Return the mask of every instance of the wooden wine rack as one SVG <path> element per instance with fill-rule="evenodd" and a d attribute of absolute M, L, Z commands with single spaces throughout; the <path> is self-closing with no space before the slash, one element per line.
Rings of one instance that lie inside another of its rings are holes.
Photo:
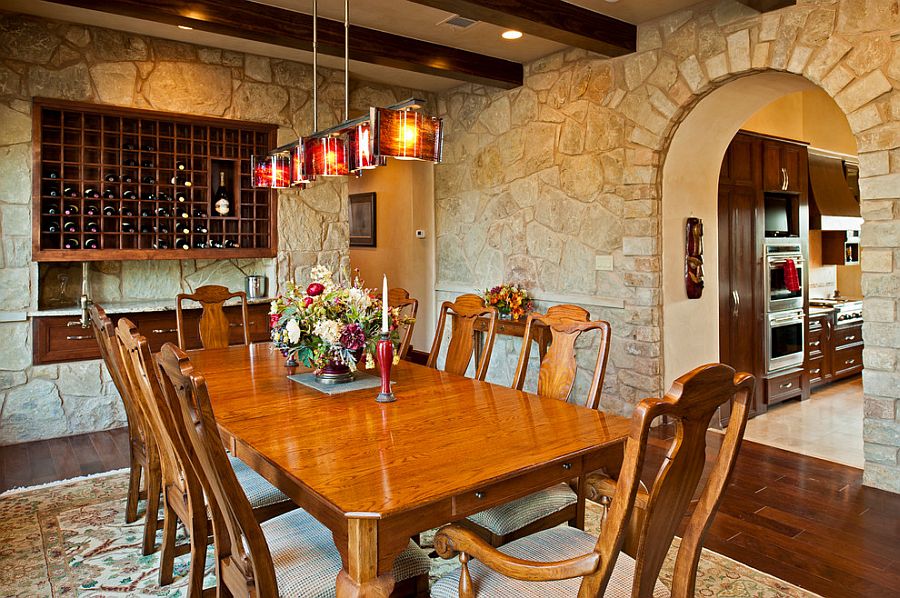
<path fill-rule="evenodd" d="M 277 126 L 271 125 L 36 98 L 33 110 L 33 261 L 73 261 L 273 257 L 277 246 L 277 203 L 270 189 L 251 187 L 251 155 L 268 153 L 276 144 Z M 221 216 L 214 211 L 220 170 L 225 172 L 231 207 L 229 215 Z M 100 198 L 84 197 L 90 187 L 100 193 Z M 75 206 L 77 214 L 65 215 L 66 206 Z M 64 247 L 70 239 L 78 243 L 78 249 Z M 64 231 L 65 223 L 75 224 L 75 232 Z M 62 193 L 67 187 L 74 191 L 74 198 Z M 176 240 L 190 246 L 186 249 L 176 247 Z M 106 181 L 107 174 L 116 177 L 115 182 Z M 96 249 L 87 249 L 84 245 L 96 243 Z M 180 191 L 185 201 L 175 200 Z M 99 214 L 86 214 L 93 207 Z"/>

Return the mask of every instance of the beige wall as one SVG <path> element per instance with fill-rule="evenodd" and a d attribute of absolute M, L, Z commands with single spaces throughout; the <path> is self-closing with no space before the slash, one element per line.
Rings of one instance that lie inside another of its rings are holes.
<path fill-rule="evenodd" d="M 413 348 L 422 351 L 429 351 L 434 327 L 433 316 L 434 294 L 434 166 L 429 163 L 414 161 L 388 160 L 388 166 L 365 172 L 359 179 L 350 179 L 349 193 L 376 192 L 376 248 L 354 247 L 350 250 L 351 268 L 358 268 L 368 287 L 381 289 L 382 275 L 387 274 L 390 287 L 402 287 L 419 300 L 419 311 L 412 341 Z M 426 234 L 424 239 L 415 238 L 415 230 L 423 230 Z"/>

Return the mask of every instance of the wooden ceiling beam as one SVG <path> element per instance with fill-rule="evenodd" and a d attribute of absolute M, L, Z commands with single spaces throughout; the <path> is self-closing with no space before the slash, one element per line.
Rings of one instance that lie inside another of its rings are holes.
<path fill-rule="evenodd" d="M 545 39 L 588 50 L 608 56 L 619 56 L 636 51 L 637 26 L 561 0 L 409 0 L 415 3 L 454 13 L 473 20 L 483 21 Z"/>
<path fill-rule="evenodd" d="M 49 0 L 56 3 L 177 26 L 181 25 L 202 31 L 312 52 L 312 15 L 242 0 L 112 0 Z M 350 31 L 349 54 L 351 60 L 508 89 L 521 86 L 523 81 L 523 68 L 519 63 L 352 25 Z M 342 22 L 318 18 L 318 44 L 320 54 L 344 57 L 344 27 Z"/>
<path fill-rule="evenodd" d="M 736 1 L 756 10 L 761 13 L 764 13 L 796 5 L 796 0 L 738 0 Z"/>

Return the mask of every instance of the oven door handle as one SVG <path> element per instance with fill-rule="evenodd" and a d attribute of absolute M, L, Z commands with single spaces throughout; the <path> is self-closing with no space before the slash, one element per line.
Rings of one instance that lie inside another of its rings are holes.
<path fill-rule="evenodd" d="M 805 260 L 801 257 L 791 257 L 789 258 L 769 258 L 769 266 L 784 265 L 787 261 L 789 259 L 793 260 L 795 264 L 803 264 Z"/>
<path fill-rule="evenodd" d="M 770 326 L 775 327 L 780 327 L 788 325 L 798 324 L 802 324 L 805 317 L 806 316 L 801 315 L 784 318 L 778 318 L 770 320 Z"/>

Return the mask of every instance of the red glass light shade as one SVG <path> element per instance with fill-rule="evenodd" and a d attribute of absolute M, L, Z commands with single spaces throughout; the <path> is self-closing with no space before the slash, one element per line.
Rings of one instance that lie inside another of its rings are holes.
<path fill-rule="evenodd" d="M 292 185 L 303 185 L 311 183 L 315 177 L 309 175 L 307 168 L 305 142 L 301 139 L 298 146 L 294 147 L 292 151 L 291 162 L 291 170 L 292 168 L 291 181 Z"/>
<path fill-rule="evenodd" d="M 377 167 L 380 162 L 374 155 L 374 147 L 371 123 L 367 121 L 357 125 L 349 131 L 350 170 L 355 172 L 364 169 L 371 169 Z"/>
<path fill-rule="evenodd" d="M 345 176 L 349 174 L 348 148 L 347 140 L 343 137 L 334 137 L 330 136 L 306 140 L 306 164 L 308 176 Z"/>
<path fill-rule="evenodd" d="M 273 176 L 272 175 L 272 163 L 271 156 L 258 156 L 255 155 L 251 157 L 252 187 L 272 187 Z"/>
<path fill-rule="evenodd" d="M 442 119 L 427 116 L 417 110 L 395 110 L 384 108 L 375 108 L 377 138 L 375 142 L 375 152 L 377 156 L 393 157 L 403 159 L 416 159 L 435 162 L 441 162 L 442 146 Z"/>
<path fill-rule="evenodd" d="M 271 162 L 272 182 L 271 186 L 274 188 L 285 188 L 290 186 L 291 180 L 291 172 L 290 155 L 287 153 L 270 155 Z"/>

